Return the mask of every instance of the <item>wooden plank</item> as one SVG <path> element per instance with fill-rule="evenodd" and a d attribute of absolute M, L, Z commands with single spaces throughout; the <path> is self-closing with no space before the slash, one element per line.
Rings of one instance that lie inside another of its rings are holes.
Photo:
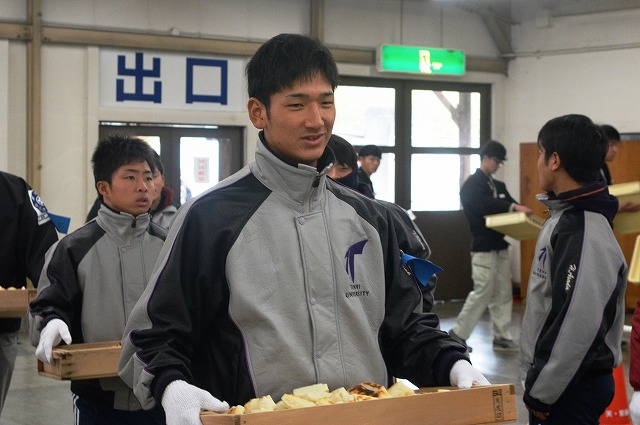
<path fill-rule="evenodd" d="M 545 220 L 535 215 L 528 217 L 525 212 L 511 212 L 507 213 L 495 214 L 485 216 L 485 226 L 518 240 L 528 240 L 537 239 L 539 233 Z"/>
<path fill-rule="evenodd" d="M 450 391 L 438 392 L 439 388 L 428 388 L 419 390 L 420 394 L 414 396 L 380 399 L 325 406 L 238 415 L 220 414 L 205 411 L 201 415 L 202 425 L 233 425 L 237 424 L 250 425 L 354 425 L 424 424 L 443 425 L 448 424 L 465 425 L 514 423 L 517 419 L 517 413 L 514 384 L 501 384 L 468 389 L 446 388 Z"/>
<path fill-rule="evenodd" d="M 638 204 L 640 203 L 640 181 L 615 184 L 608 186 L 609 193 L 619 198 L 620 205 L 630 202 Z M 640 233 L 640 211 L 635 212 L 622 212 L 617 214 L 614 220 L 614 227 L 621 235 L 632 234 L 636 234 Z"/>
<path fill-rule="evenodd" d="M 629 267 L 628 281 L 638 285 L 640 284 L 640 234 L 636 238 L 634 249 Z"/>

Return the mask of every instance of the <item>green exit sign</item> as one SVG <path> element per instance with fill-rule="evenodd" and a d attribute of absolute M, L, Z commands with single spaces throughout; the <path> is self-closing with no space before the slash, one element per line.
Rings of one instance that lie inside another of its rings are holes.
<path fill-rule="evenodd" d="M 378 70 L 390 72 L 401 72 L 427 74 L 448 75 L 463 75 L 465 72 L 465 59 L 464 52 L 460 50 L 453 50 L 422 47 L 391 45 L 382 45 L 378 48 L 377 55 Z"/>

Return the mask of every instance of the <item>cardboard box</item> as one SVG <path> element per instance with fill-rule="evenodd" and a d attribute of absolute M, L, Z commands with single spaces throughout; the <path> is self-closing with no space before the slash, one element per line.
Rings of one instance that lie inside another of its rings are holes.
<path fill-rule="evenodd" d="M 445 388 L 450 391 L 438 392 L 442 388 L 425 388 L 417 391 L 418 395 L 406 397 L 390 398 L 314 407 L 237 415 L 221 414 L 206 412 L 201 413 L 201 421 L 203 425 L 301 425 L 352 425 L 356 424 L 377 425 L 405 425 L 427 424 L 442 425 L 449 424 L 464 425 L 514 423 L 518 420 L 514 385 L 510 384 L 482 386 L 469 389 Z"/>
<path fill-rule="evenodd" d="M 75 344 L 60 346 L 53 349 L 52 356 L 52 364 L 47 364 L 38 360 L 38 371 L 39 375 L 61 380 L 75 380 L 114 377 L 118 376 L 118 367 L 121 351 L 121 341 L 110 341 L 108 342 Z"/>
<path fill-rule="evenodd" d="M 485 226 L 518 240 L 525 240 L 536 239 L 544 222 L 542 218 L 534 215 L 528 216 L 523 212 L 511 212 L 499 214 L 489 215 L 485 216 Z"/>
<path fill-rule="evenodd" d="M 620 205 L 630 202 L 637 204 L 640 203 L 640 181 L 634 181 L 636 182 L 621 183 L 608 186 L 609 193 L 617 197 L 618 197 Z M 635 212 L 626 212 L 618 213 L 614 220 L 614 228 L 621 234 L 640 233 L 640 211 Z"/>
<path fill-rule="evenodd" d="M 0 318 L 19 318 L 24 317 L 28 310 L 29 303 L 36 295 L 36 289 L 4 289 L 4 288 L 0 290 Z"/>

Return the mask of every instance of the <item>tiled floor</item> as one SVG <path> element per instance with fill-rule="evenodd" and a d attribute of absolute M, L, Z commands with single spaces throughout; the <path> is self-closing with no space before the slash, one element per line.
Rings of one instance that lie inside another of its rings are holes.
<path fill-rule="evenodd" d="M 69 383 L 41 377 L 37 374 L 34 350 L 28 342 L 27 334 L 20 334 L 21 341 L 13 379 L 8 397 L 0 419 L 0 425 L 60 425 L 72 423 L 72 414 Z M 467 342 L 474 348 L 470 358 L 474 365 L 493 383 L 515 383 L 518 406 L 518 424 L 527 424 L 526 411 L 522 402 L 522 388 L 518 381 L 518 353 L 495 353 L 492 349 L 491 327 L 486 313 Z M 449 330 L 462 306 L 462 302 L 442 302 L 436 304 L 434 310 L 441 317 L 442 329 Z M 520 303 L 514 303 L 512 330 L 515 339 L 519 336 L 520 322 L 523 309 Z M 623 349 L 626 375 L 628 373 L 628 344 Z M 627 396 L 632 394 L 627 382 Z M 630 323 L 629 315 L 626 323 Z"/>

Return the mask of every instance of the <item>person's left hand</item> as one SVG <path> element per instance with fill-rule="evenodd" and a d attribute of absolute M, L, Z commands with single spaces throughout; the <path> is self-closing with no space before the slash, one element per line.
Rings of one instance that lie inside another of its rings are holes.
<path fill-rule="evenodd" d="M 481 372 L 476 369 L 466 360 L 458 360 L 453 366 L 450 371 L 450 381 L 452 385 L 461 388 L 469 388 L 473 386 L 477 386 L 490 385 L 490 382 L 485 378 Z"/>
<path fill-rule="evenodd" d="M 547 420 L 549 416 L 549 412 L 542 412 L 534 410 L 527 406 L 526 405 L 527 408 L 534 416 L 542 421 L 546 421 Z"/>

